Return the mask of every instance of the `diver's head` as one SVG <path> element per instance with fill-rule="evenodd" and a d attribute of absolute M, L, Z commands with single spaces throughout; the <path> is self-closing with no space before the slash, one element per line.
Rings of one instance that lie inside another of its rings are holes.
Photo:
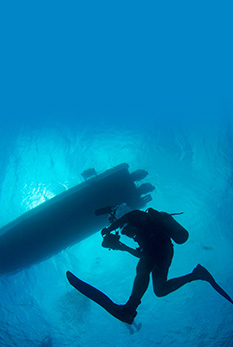
<path fill-rule="evenodd" d="M 137 232 L 137 228 L 135 226 L 128 224 L 122 229 L 122 232 L 121 230 L 122 235 L 125 235 L 131 238 L 134 238 L 136 236 Z"/>

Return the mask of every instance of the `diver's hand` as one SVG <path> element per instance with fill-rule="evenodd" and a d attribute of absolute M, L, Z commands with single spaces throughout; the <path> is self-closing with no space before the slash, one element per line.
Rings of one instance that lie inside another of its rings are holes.
<path fill-rule="evenodd" d="M 104 236 L 109 233 L 108 228 L 107 229 L 106 227 L 101 230 L 101 235 Z"/>
<path fill-rule="evenodd" d="M 122 243 L 119 241 L 120 237 L 121 236 L 114 234 L 110 234 L 110 233 L 105 235 L 103 240 L 102 245 L 105 248 L 107 248 L 115 250 L 122 250 Z"/>

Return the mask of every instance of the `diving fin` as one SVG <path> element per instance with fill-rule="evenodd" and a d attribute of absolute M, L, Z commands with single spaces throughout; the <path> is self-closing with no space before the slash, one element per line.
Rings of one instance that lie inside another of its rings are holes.
<path fill-rule="evenodd" d="M 216 282 L 213 277 L 206 268 L 199 264 L 196 267 L 193 272 L 194 273 L 198 276 L 198 279 L 204 280 L 210 283 L 211 286 L 222 296 L 232 304 L 233 304 L 233 300 L 231 298 Z"/>
<path fill-rule="evenodd" d="M 209 282 L 214 289 L 221 295 L 226 299 L 232 304 L 233 304 L 233 301 L 227 293 L 215 282 L 215 280 L 214 280 L 210 282 Z"/>
<path fill-rule="evenodd" d="M 81 293 L 105 309 L 106 311 L 119 320 L 125 323 L 132 324 L 137 313 L 136 311 L 132 312 L 128 312 L 124 310 L 122 305 L 118 305 L 113 302 L 109 297 L 99 290 L 85 282 L 81 280 L 69 271 L 67 271 L 66 274 L 68 280 L 71 285 Z"/>

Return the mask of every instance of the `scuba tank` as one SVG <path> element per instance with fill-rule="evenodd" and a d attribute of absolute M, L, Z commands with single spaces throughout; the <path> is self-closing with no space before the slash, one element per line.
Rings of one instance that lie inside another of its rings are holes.
<path fill-rule="evenodd" d="M 151 217 L 154 221 L 155 223 L 159 223 L 160 225 L 171 239 L 178 244 L 182 244 L 186 242 L 189 236 L 188 231 L 179 224 L 179 223 L 171 216 L 175 214 L 171 214 L 164 212 L 160 212 L 152 208 L 148 208 L 146 211 Z"/>

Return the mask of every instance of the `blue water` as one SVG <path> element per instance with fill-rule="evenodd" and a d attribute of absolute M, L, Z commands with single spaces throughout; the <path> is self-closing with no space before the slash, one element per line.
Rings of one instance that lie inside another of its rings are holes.
<path fill-rule="evenodd" d="M 175 245 L 175 254 L 169 275 L 170 278 L 188 273 L 199 263 L 207 267 L 221 286 L 233 297 L 232 262 L 233 241 L 232 224 L 233 190 L 232 186 L 233 154 L 232 50 L 231 39 L 232 25 L 230 5 L 226 2 L 220 6 L 217 2 L 189 4 L 169 1 L 160 5 L 136 2 L 111 4 L 107 2 L 36 4 L 22 2 L 12 5 L 1 5 L 1 30 L 4 34 L 1 40 L 2 47 L 0 117 L 0 228 L 31 208 L 81 182 L 81 172 L 93 166 L 98 173 L 126 161 L 131 171 L 142 168 L 149 172 L 148 181 L 156 186 L 150 206 L 169 212 L 185 211 L 177 220 L 191 232 L 188 242 L 183 245 Z M 137 260 L 129 255 L 101 248 L 101 235 L 97 229 L 96 234 L 51 258 L 17 273 L 0 277 L 0 347 L 69 346 L 73 347 L 96 346 L 232 346 L 233 306 L 217 294 L 207 283 L 194 282 L 163 298 L 156 298 L 150 286 L 138 310 L 137 323 L 142 323 L 141 331 L 131 334 L 125 325 L 110 316 L 102 309 L 72 289 L 66 281 L 65 272 L 68 268 L 88 282 L 102 290 L 118 303 L 126 302 L 131 291 Z"/>

